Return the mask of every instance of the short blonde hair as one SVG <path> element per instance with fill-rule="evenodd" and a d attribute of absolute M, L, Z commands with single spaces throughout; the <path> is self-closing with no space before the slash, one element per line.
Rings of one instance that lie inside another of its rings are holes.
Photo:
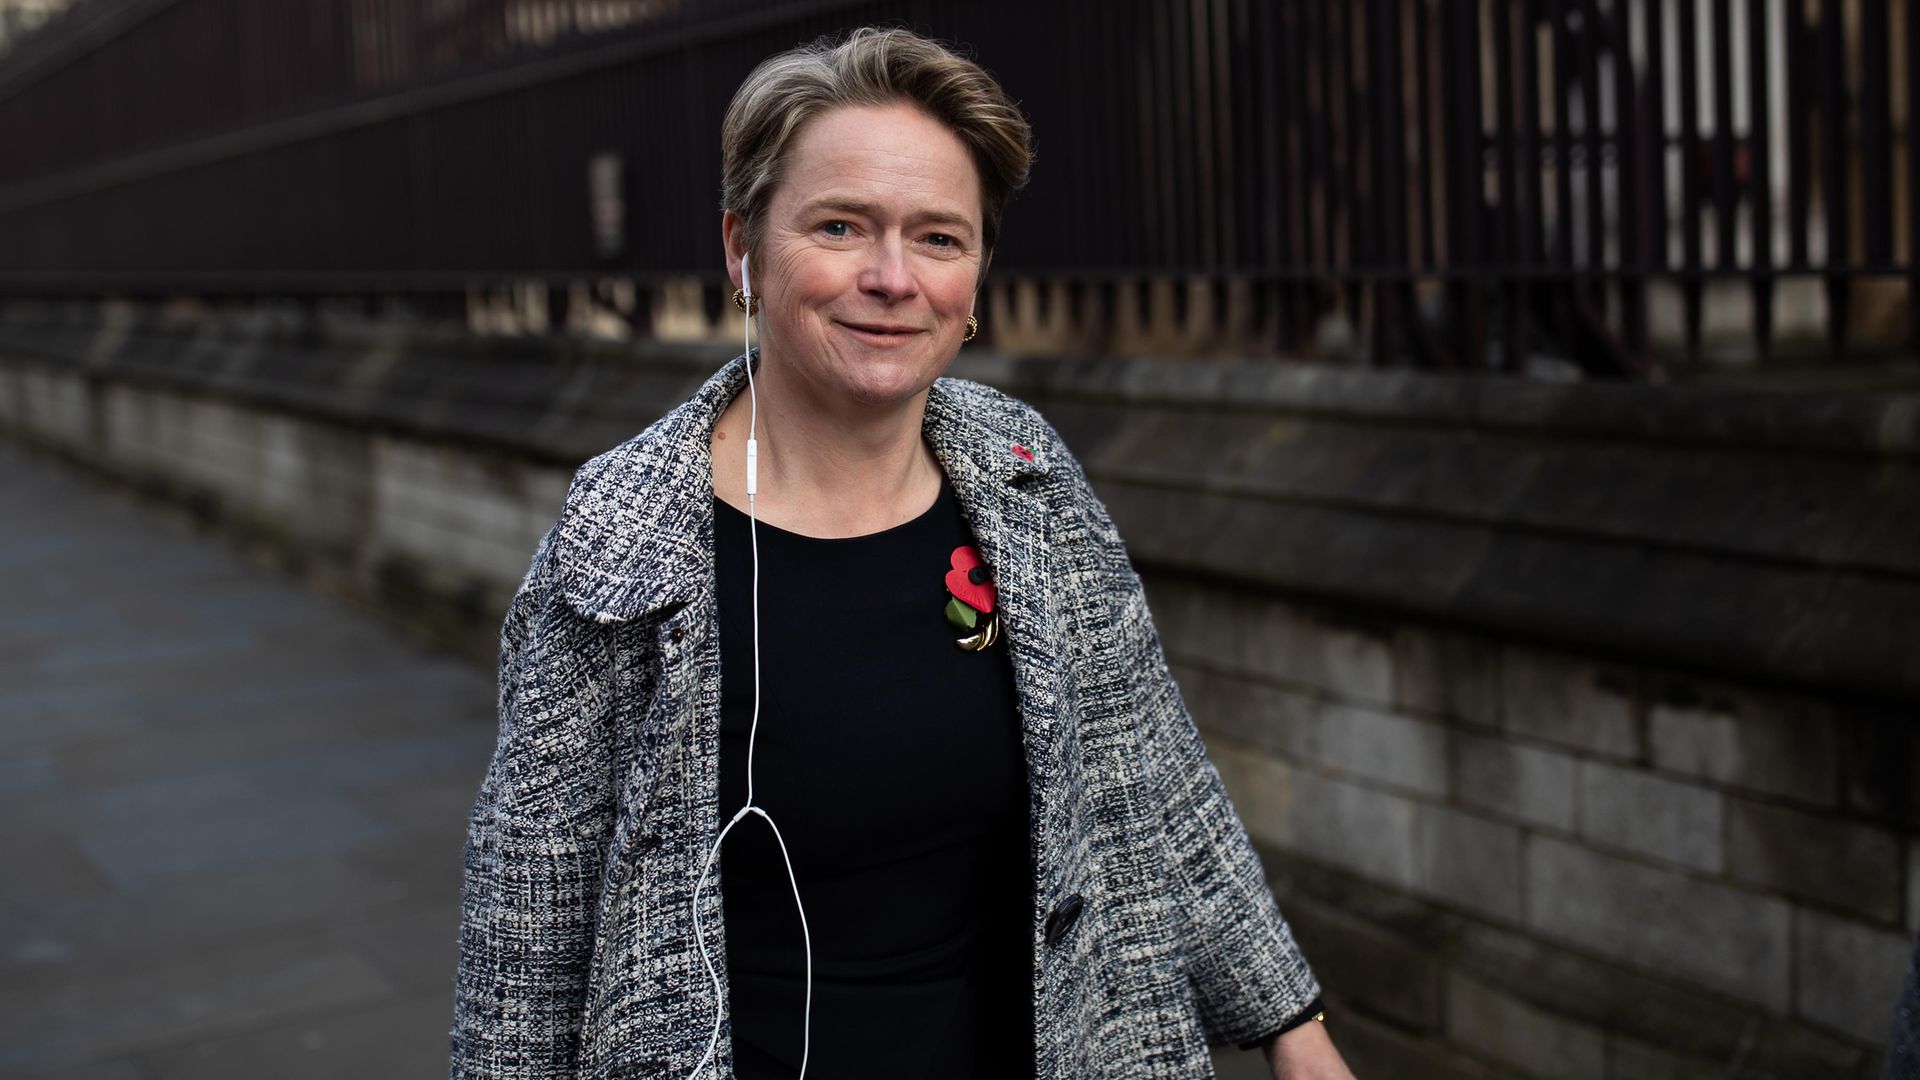
<path fill-rule="evenodd" d="M 968 148 L 980 179 L 985 250 L 991 251 L 997 239 L 1002 213 L 1012 194 L 1027 183 L 1032 153 L 1030 127 L 1016 104 L 984 69 L 932 40 L 903 29 L 862 28 L 838 41 L 826 37 L 766 59 L 744 80 L 727 110 L 722 129 L 722 206 L 743 218 L 747 250 L 757 250 L 764 226 L 764 213 L 779 182 L 796 135 L 809 120 L 839 107 L 910 103 L 944 125 Z"/>

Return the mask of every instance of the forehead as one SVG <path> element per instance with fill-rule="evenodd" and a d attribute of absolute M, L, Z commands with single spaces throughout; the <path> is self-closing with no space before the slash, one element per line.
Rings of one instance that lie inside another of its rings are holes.
<path fill-rule="evenodd" d="M 795 137 L 774 203 L 795 208 L 823 199 L 858 201 L 905 213 L 934 211 L 960 214 L 977 223 L 981 212 L 981 190 L 977 171 L 964 143 L 941 123 L 909 104 L 878 106 L 843 106 L 810 120 Z"/>

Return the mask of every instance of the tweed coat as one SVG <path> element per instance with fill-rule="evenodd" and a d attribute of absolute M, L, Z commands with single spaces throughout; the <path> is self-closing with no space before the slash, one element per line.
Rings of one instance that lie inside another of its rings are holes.
<path fill-rule="evenodd" d="M 453 1078 L 686 1078 L 705 1051 L 717 1003 L 693 937 L 693 890 L 719 825 L 720 666 L 714 565 L 710 439 L 719 414 L 745 384 L 744 356 L 726 365 L 678 409 L 578 470 L 561 517 L 542 542 L 502 627 L 498 742 L 469 818 L 451 1056 Z M 923 428 L 994 574 L 1015 677 L 1029 781 L 1035 1070 L 1040 1078 L 1192 1078 L 1211 1075 L 1206 1043 L 1252 1040 L 1294 1018 L 1320 991 L 1265 885 L 1261 868 L 1170 676 L 1136 576 L 1107 513 L 1059 437 L 1031 407 L 983 385 L 942 378 L 929 391 Z M 700 921 L 724 985 L 725 934 L 720 890 L 708 883 Z M 716 1063 L 702 1077 L 731 1077 L 731 1045 L 724 1030 Z"/>

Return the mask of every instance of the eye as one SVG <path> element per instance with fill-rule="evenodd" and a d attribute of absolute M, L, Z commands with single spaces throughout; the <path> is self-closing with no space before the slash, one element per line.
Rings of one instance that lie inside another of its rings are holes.
<path fill-rule="evenodd" d="M 838 238 L 843 238 L 851 235 L 852 226 L 848 222 L 836 220 L 825 223 L 821 230 L 831 237 Z"/>
<path fill-rule="evenodd" d="M 937 234 L 931 234 L 926 238 L 928 243 L 939 248 L 952 248 L 958 246 L 958 241 L 953 237 L 947 234 Z"/>

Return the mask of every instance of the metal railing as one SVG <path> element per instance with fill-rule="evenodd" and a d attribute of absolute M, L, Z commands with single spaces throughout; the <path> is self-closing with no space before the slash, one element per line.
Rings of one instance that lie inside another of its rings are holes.
<path fill-rule="evenodd" d="M 1085 329 L 1169 294 L 1180 320 L 1196 299 L 1246 347 L 1285 352 L 1324 346 L 1330 321 L 1357 328 L 1359 348 L 1380 363 L 1518 370 L 1544 354 L 1595 375 L 1641 375 L 1692 360 L 1716 341 L 1764 362 L 1784 343 L 1833 358 L 1858 345 L 1910 357 L 1920 310 L 1920 148 L 1909 134 L 1920 104 L 1920 0 L 1108 0 L 1096 7 L 983 0 L 882 3 L 710 0 L 134 0 L 128 22 L 97 42 L 0 77 L 0 293 L 463 296 L 476 285 L 534 281 L 560 294 L 572 283 L 618 276 L 648 287 L 698 277 L 719 305 L 717 126 L 732 89 L 759 58 L 801 40 L 860 23 L 901 23 L 970 46 L 1032 114 L 1040 147 L 1032 186 L 1010 209 L 995 280 L 1065 285 L 1038 295 Z"/>

